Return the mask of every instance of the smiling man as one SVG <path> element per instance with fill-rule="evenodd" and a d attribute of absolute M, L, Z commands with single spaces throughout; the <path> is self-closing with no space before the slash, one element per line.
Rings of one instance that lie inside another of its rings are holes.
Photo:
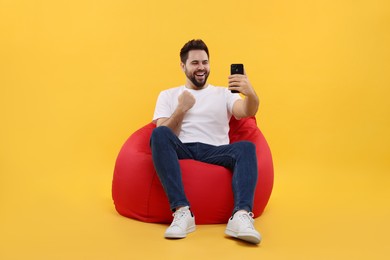
<path fill-rule="evenodd" d="M 257 95 L 246 75 L 237 74 L 228 76 L 228 87 L 218 87 L 208 84 L 207 80 L 210 72 L 209 53 L 207 46 L 202 40 L 191 40 L 184 45 L 180 53 L 181 67 L 186 76 L 185 85 L 163 91 L 159 95 L 156 106 L 153 119 L 157 126 L 154 130 L 150 141 L 154 166 L 167 196 L 174 216 L 172 223 L 165 232 L 165 238 L 183 238 L 195 230 L 195 217 L 190 209 L 190 203 L 187 199 L 184 191 L 179 160 L 184 159 L 192 159 L 225 167 L 232 171 L 232 186 L 234 197 L 234 209 L 226 227 L 225 234 L 255 244 L 260 243 L 261 237 L 254 227 L 254 222 L 252 213 L 254 194 L 257 181 L 257 162 L 255 145 L 247 140 L 230 144 L 228 134 L 231 115 L 239 118 L 253 116 L 257 113 L 259 102 Z M 231 89 L 239 91 L 244 97 L 231 93 Z"/>

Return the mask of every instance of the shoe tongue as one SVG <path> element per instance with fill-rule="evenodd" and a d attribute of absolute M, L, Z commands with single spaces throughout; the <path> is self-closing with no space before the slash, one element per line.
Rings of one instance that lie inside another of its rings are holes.
<path fill-rule="evenodd" d="M 189 209 L 189 207 L 187 206 L 183 207 L 182 207 L 176 211 L 180 212 L 183 212 Z"/>
<path fill-rule="evenodd" d="M 239 211 L 237 211 L 234 215 L 240 216 L 245 215 L 249 214 L 248 213 L 247 211 L 241 210 Z"/>

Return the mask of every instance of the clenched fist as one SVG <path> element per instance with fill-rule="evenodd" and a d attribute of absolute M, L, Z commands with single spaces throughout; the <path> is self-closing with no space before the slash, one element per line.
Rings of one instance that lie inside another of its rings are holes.
<path fill-rule="evenodd" d="M 188 110 L 192 108 L 196 101 L 194 96 L 188 91 L 185 90 L 178 98 L 178 108 L 180 108 L 183 112 L 187 112 Z"/>

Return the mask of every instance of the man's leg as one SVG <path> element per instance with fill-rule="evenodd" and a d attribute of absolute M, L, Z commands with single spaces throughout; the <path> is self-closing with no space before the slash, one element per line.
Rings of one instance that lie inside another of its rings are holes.
<path fill-rule="evenodd" d="M 192 157 L 190 152 L 177 137 L 169 127 L 161 126 L 154 129 L 150 141 L 152 153 L 152 157 L 155 169 L 169 201 L 171 210 L 174 211 L 174 218 L 170 226 L 165 233 L 165 238 L 182 238 L 186 237 L 187 233 L 191 232 L 195 230 L 195 220 L 193 215 L 189 208 L 189 203 L 184 192 L 181 171 L 179 163 L 179 159 L 191 159 Z"/>
<path fill-rule="evenodd" d="M 223 166 L 233 170 L 232 184 L 234 197 L 234 207 L 233 214 L 229 221 L 225 231 L 227 235 L 235 237 L 251 243 L 258 244 L 261 240 L 261 236 L 256 230 L 254 226 L 253 213 L 251 213 L 253 206 L 254 194 L 257 181 L 257 165 L 256 148 L 254 144 L 250 142 L 244 141 L 218 147 L 207 148 L 207 146 L 198 150 L 199 160 L 206 162 Z"/>
<path fill-rule="evenodd" d="M 158 176 L 167 196 L 170 204 L 170 208 L 174 211 L 177 207 L 184 206 L 189 206 L 189 203 L 185 195 L 182 180 L 182 176 L 179 163 L 179 159 L 188 159 L 192 158 L 190 151 L 186 148 L 169 127 L 161 126 L 154 129 L 151 136 L 150 143 L 152 154 L 153 163 Z"/>
<path fill-rule="evenodd" d="M 223 166 L 229 169 L 233 172 L 232 181 L 232 185 L 234 197 L 234 209 L 233 213 L 239 210 L 245 210 L 249 212 L 253 209 L 253 204 L 254 194 L 257 182 L 257 165 L 256 148 L 253 143 L 247 141 L 243 141 L 227 145 L 219 146 L 218 147 L 201 144 L 197 152 L 196 159 L 204 162 Z"/>

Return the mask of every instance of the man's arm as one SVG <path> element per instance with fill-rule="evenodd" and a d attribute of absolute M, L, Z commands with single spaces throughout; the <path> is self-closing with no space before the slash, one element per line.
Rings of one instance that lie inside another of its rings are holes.
<path fill-rule="evenodd" d="M 233 115 L 237 118 L 242 118 L 246 117 L 255 116 L 258 110 L 259 104 L 259 99 L 247 76 L 243 75 L 236 74 L 229 76 L 229 89 L 233 90 L 237 90 L 246 97 L 242 100 L 239 100 L 234 103 L 233 108 Z"/>
<path fill-rule="evenodd" d="M 181 126 L 185 113 L 179 109 L 176 109 L 170 118 L 162 118 L 158 119 L 156 123 L 157 127 L 162 126 L 166 126 L 168 127 L 178 136 L 180 132 L 181 128 Z"/>
<path fill-rule="evenodd" d="M 181 130 L 182 120 L 183 122 L 184 117 L 188 110 L 192 108 L 195 103 L 195 99 L 191 93 L 187 91 L 184 91 L 178 98 L 178 105 L 172 115 L 168 118 L 159 118 L 156 123 L 157 127 L 160 126 L 166 126 L 168 127 L 178 136 Z"/>

